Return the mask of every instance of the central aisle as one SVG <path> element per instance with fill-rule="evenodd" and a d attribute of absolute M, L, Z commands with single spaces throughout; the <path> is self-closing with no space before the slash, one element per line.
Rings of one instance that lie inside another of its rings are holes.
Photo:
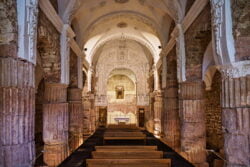
<path fill-rule="evenodd" d="M 152 146 L 149 148 L 156 148 L 155 153 L 155 158 L 159 156 L 164 158 L 163 161 L 170 161 L 167 159 L 171 159 L 171 167 L 194 167 L 178 154 L 169 147 L 153 136 L 153 135 L 146 131 L 136 130 L 130 130 L 130 136 L 138 137 L 138 132 L 141 136 L 145 135 L 145 140 L 142 138 L 136 138 L 132 141 L 133 137 L 129 137 L 125 140 L 121 140 L 121 135 L 126 138 L 127 135 L 124 136 L 124 133 L 117 129 L 98 128 L 94 134 L 90 137 L 58 167 L 87 167 L 86 163 L 87 159 L 92 159 L 94 154 L 94 158 L 98 158 L 98 156 L 104 156 L 100 153 L 96 153 L 96 150 L 111 148 L 105 146 L 116 146 L 111 150 L 115 151 L 115 147 L 122 146 L 125 150 L 124 146 L 132 145 L 134 148 L 144 146 Z M 125 156 L 129 159 L 134 157 L 132 155 L 128 155 L 128 153 L 122 153 L 122 155 L 118 155 L 113 157 L 112 159 L 116 159 L 121 158 L 119 156 Z M 149 162 L 158 161 L 156 160 L 148 159 Z M 104 143 L 104 135 L 107 140 Z M 105 158 L 110 158 L 108 154 Z M 107 163 L 114 163 L 112 162 L 106 162 Z M 104 146 L 106 147 L 99 147 Z M 131 147 L 128 148 L 131 149 Z M 142 159 L 142 157 L 139 158 Z"/>

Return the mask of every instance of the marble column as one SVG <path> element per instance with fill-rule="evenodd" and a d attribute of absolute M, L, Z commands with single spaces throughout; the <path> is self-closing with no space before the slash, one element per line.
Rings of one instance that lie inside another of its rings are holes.
<path fill-rule="evenodd" d="M 232 167 L 249 166 L 250 162 L 250 101 L 250 74 L 244 75 L 239 74 L 232 76 L 231 74 L 235 71 L 236 73 L 240 72 L 244 73 L 244 71 L 249 73 L 250 69 L 246 67 L 247 71 L 242 68 L 241 70 L 229 69 L 223 70 L 222 89 L 222 127 L 224 131 L 224 147 L 225 155 L 227 162 L 226 167 Z"/>
<path fill-rule="evenodd" d="M 68 90 L 68 94 L 69 112 L 69 144 L 70 152 L 72 152 L 77 148 L 83 143 L 83 116 L 82 93 L 82 89 L 76 88 L 69 88 Z"/>
<path fill-rule="evenodd" d="M 67 85 L 58 83 L 46 83 L 45 86 L 44 102 L 43 109 L 43 139 L 45 144 L 44 147 L 44 161 L 48 166 L 53 167 L 58 166 L 68 155 L 68 129 L 69 116 L 68 112 L 67 93 Z"/>
<path fill-rule="evenodd" d="M 5 45 L 7 46 L 3 47 L 0 48 L 0 55 L 6 55 L 6 57 L 0 57 L 0 73 L 1 71 L 0 80 L 0 166 L 5 167 L 31 167 L 35 156 L 34 137 L 34 126 L 35 104 L 34 72 L 34 65 L 27 61 L 16 58 L 15 51 L 14 47 Z M 8 53 L 4 53 L 4 51 L 9 51 Z"/>
<path fill-rule="evenodd" d="M 204 99 L 204 92 L 205 88 L 203 82 L 196 81 L 198 82 L 184 82 L 180 84 L 180 95 L 179 97 L 180 101 L 179 105 L 180 109 L 181 133 L 181 151 L 183 156 L 197 167 L 207 167 L 206 160 L 206 145 L 205 122 Z"/>

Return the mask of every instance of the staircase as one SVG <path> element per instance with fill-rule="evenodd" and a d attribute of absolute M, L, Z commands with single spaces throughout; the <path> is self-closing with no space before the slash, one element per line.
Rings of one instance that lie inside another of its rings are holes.
<path fill-rule="evenodd" d="M 113 127 L 111 126 L 107 128 L 101 128 L 97 129 L 95 133 L 91 136 L 74 152 L 63 162 L 58 167 L 83 167 L 100 166 L 104 167 L 108 166 L 113 167 L 128 167 L 126 166 L 133 167 L 170 167 L 170 162 L 172 167 L 195 167 L 187 161 L 177 153 L 172 150 L 172 149 L 148 132 L 134 127 L 125 127 L 119 128 L 116 126 Z M 135 139 L 135 132 L 138 133 L 143 134 L 144 138 Z M 133 132 L 133 135 L 128 136 L 126 133 L 127 139 L 124 139 L 124 132 Z M 109 135 L 113 133 L 118 134 L 112 136 L 121 138 L 119 139 L 112 138 L 107 138 L 104 141 L 104 137 L 113 137 Z M 121 133 L 123 136 L 116 136 Z"/>
<path fill-rule="evenodd" d="M 105 145 L 103 146 L 95 146 L 95 151 L 92 152 L 92 159 L 87 159 L 86 164 L 87 162 L 87 167 L 171 167 L 171 159 L 163 159 L 163 151 L 158 151 L 156 146 L 134 145 L 129 145 L 125 146 L 121 145 Z M 132 127 L 125 127 L 124 124 L 121 128 L 118 124 L 117 127 L 110 127 L 105 131 L 103 139 L 103 143 L 108 140 L 109 142 L 116 141 L 125 141 L 129 144 L 133 144 L 133 141 L 138 140 L 143 140 L 146 145 L 146 135 L 141 132 L 138 128 Z"/>

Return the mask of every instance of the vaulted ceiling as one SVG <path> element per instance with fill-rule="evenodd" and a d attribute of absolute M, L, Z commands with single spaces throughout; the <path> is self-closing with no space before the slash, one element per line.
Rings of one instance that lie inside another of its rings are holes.
<path fill-rule="evenodd" d="M 188 0 L 60 0 L 59 5 L 59 13 L 63 19 L 71 24 L 76 34 L 76 39 L 82 50 L 85 50 L 86 58 L 91 65 L 93 56 L 93 54 L 105 43 L 112 40 L 119 39 L 122 37 L 127 38 L 130 40 L 134 40 L 148 48 L 152 55 L 154 61 L 157 62 L 161 51 L 161 47 L 165 45 L 169 39 L 169 32 L 170 26 L 173 21 L 178 22 L 184 17 L 186 2 Z"/>

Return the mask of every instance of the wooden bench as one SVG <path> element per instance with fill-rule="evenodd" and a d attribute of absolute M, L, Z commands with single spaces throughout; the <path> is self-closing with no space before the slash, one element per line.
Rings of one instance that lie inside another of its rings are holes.
<path fill-rule="evenodd" d="M 106 151 L 113 150 L 127 150 L 142 151 L 153 151 L 157 150 L 157 146 L 140 146 L 135 145 L 131 146 L 95 146 L 95 150 L 98 151 L 104 151 L 108 150 Z"/>
<path fill-rule="evenodd" d="M 146 135 L 141 132 L 131 133 L 133 132 L 114 132 L 110 133 L 105 133 L 103 139 L 103 144 L 105 144 L 105 141 L 108 140 L 144 140 L 144 143 L 146 143 Z"/>
<path fill-rule="evenodd" d="M 92 157 L 95 159 L 158 159 L 163 158 L 163 152 L 161 151 L 156 151 L 152 150 L 148 151 L 136 151 L 132 149 L 133 150 L 116 150 L 100 151 L 96 151 L 92 152 Z"/>
<path fill-rule="evenodd" d="M 90 167 L 171 167 L 171 160 L 169 159 L 87 159 L 87 166 Z"/>

